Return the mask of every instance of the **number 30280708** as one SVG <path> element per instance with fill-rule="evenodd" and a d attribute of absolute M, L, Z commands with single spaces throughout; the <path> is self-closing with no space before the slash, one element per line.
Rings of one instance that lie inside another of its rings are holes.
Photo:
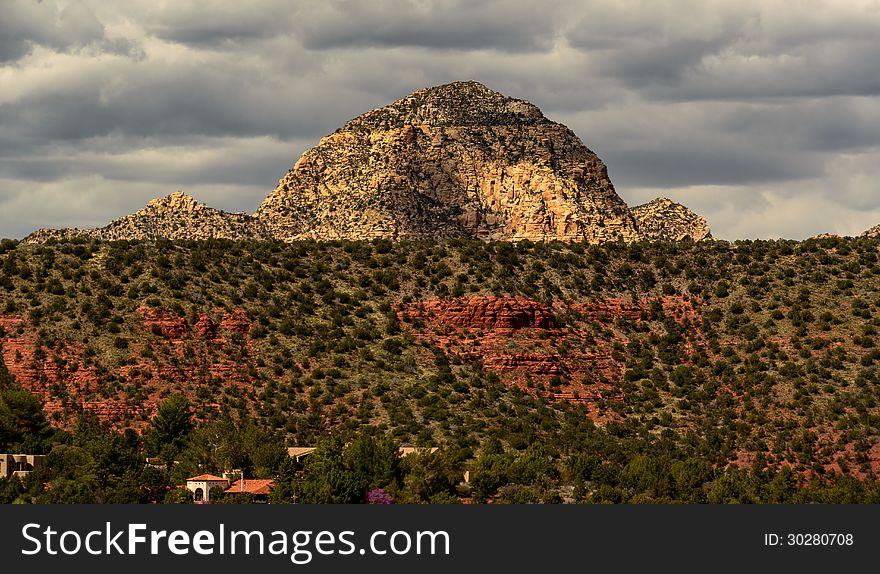
<path fill-rule="evenodd" d="M 850 533 L 791 533 L 785 534 L 765 533 L 764 538 L 764 546 L 854 546 L 854 536 Z"/>

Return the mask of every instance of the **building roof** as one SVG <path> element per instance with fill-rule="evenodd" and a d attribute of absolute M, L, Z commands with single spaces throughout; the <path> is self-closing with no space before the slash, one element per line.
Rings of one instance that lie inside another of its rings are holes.
<path fill-rule="evenodd" d="M 187 482 L 196 481 L 211 481 L 228 482 L 228 479 L 209 474 L 205 474 L 187 479 Z"/>
<path fill-rule="evenodd" d="M 316 450 L 316 447 L 290 447 L 287 449 L 289 457 L 297 457 L 306 455 L 310 454 Z"/>
<path fill-rule="evenodd" d="M 234 482 L 224 493 L 231 494 L 239 493 L 243 492 L 257 495 L 262 494 L 268 494 L 274 486 L 274 480 L 256 479 L 245 479 L 243 487 L 240 479 Z"/>

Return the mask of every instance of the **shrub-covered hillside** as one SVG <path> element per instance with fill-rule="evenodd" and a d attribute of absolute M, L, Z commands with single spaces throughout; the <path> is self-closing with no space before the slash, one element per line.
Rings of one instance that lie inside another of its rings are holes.
<path fill-rule="evenodd" d="M 880 466 L 876 335 L 880 320 L 880 242 L 872 239 L 824 239 L 801 242 L 779 241 L 581 245 L 556 243 L 410 242 L 76 242 L 31 246 L 5 240 L 0 247 L 0 339 L 7 388 L 20 387 L 39 397 L 50 425 L 75 432 L 85 411 L 117 430 L 134 429 L 133 440 L 144 442 L 159 404 L 177 393 L 189 398 L 196 424 L 248 424 L 290 446 L 318 444 L 329 434 L 377 432 L 395 443 L 441 447 L 457 473 L 470 468 L 489 481 L 476 496 L 531 500 L 555 496 L 592 500 L 685 500 L 694 493 L 698 500 L 771 500 L 763 488 L 777 479 L 793 486 L 783 499 L 820 487 L 839 474 L 857 478 L 861 500 Z M 543 459 L 540 470 L 515 469 Z"/>

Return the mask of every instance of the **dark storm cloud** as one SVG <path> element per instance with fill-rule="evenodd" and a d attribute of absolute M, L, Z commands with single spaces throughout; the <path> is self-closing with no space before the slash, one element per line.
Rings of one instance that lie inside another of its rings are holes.
<path fill-rule="evenodd" d="M 475 2 L 463 0 L 442 0 L 431 2 L 412 0 L 380 0 L 369 2 L 334 0 L 291 3 L 281 0 L 258 0 L 248 3 L 247 10 L 225 2 L 177 3 L 150 10 L 146 15 L 146 29 L 157 37 L 195 47 L 217 49 L 241 48 L 245 44 L 280 36 L 288 37 L 310 50 L 374 47 L 388 48 L 413 47 L 461 51 L 480 49 L 520 52 L 550 49 L 560 32 L 559 25 L 563 20 L 567 3 L 557 0 L 536 3 L 523 0 Z"/>
<path fill-rule="evenodd" d="M 534 2 L 528 0 L 475 2 L 464 0 L 441 0 L 434 2 L 410 0 L 381 0 L 370 2 L 350 0 L 302 3 L 294 21 L 295 31 L 307 48 L 318 50 L 324 49 L 373 46 L 388 47 L 424 47 L 442 50 L 462 50 L 485 49 L 512 52 L 544 51 L 551 48 L 559 32 L 560 17 L 565 11 L 565 3 L 554 0 Z"/>
<path fill-rule="evenodd" d="M 683 71 L 680 85 L 664 85 L 657 83 L 644 86 L 646 95 L 652 98 L 672 100 L 695 100 L 704 99 L 737 100 L 785 98 L 809 98 L 852 95 L 859 96 L 880 96 L 880 43 L 869 46 L 815 46 L 784 57 L 774 56 L 720 56 L 702 60 L 700 67 Z"/>
<path fill-rule="evenodd" d="M 624 193 L 627 187 L 662 188 L 714 185 L 756 186 L 789 182 L 796 190 L 798 181 L 823 176 L 831 160 L 844 154 L 870 153 L 880 146 L 880 108 L 873 99 L 861 97 L 835 97 L 763 103 L 747 102 L 740 103 L 712 102 L 671 104 L 638 102 L 609 106 L 585 114 L 561 115 L 560 119 L 574 130 L 608 165 L 613 180 Z M 878 195 L 875 187 L 864 192 Z"/>
<path fill-rule="evenodd" d="M 815 176 L 822 170 L 807 158 L 794 159 L 778 154 L 768 154 L 760 150 L 733 150 L 729 155 L 718 149 L 693 148 L 689 149 L 637 150 L 613 151 L 603 154 L 604 161 L 610 165 L 624 165 L 632 168 L 625 171 L 617 170 L 617 175 L 614 179 L 617 186 L 632 187 L 683 187 L 705 184 L 728 185 L 732 184 L 747 185 L 786 180 L 787 181 Z"/>
<path fill-rule="evenodd" d="M 586 17 L 567 31 L 566 37 L 572 46 L 599 57 L 597 71 L 625 84 L 650 99 L 677 100 L 720 99 L 731 100 L 838 95 L 877 95 L 880 91 L 880 45 L 876 40 L 880 24 L 880 5 L 874 2 L 858 3 L 805 2 L 795 10 L 788 3 L 725 2 L 681 2 L 617 2 L 603 18 Z"/>
<path fill-rule="evenodd" d="M 146 136 L 170 136 L 193 133 L 203 135 L 254 134 L 269 126 L 259 113 L 255 117 L 247 112 L 251 107 L 247 105 L 232 106 L 232 101 L 193 78 L 183 78 L 169 84 L 160 82 L 148 92 L 137 90 L 115 96 L 109 101 L 100 101 L 100 96 L 94 86 L 83 86 L 76 99 L 68 94 L 44 94 L 19 103 L 0 105 L 0 121 L 11 122 L 13 117 L 26 119 L 22 127 L 25 136 L 55 140 L 87 139 L 115 133 Z M 245 99 L 250 95 L 237 89 L 240 96 Z"/>
<path fill-rule="evenodd" d="M 776 141 L 774 148 L 787 147 L 789 153 L 834 152 L 844 152 L 880 146 L 880 106 L 875 98 L 859 96 L 830 96 L 822 98 L 798 99 L 740 106 L 733 108 L 718 123 L 718 127 L 726 133 L 746 137 L 758 136 L 760 141 Z"/>
<path fill-rule="evenodd" d="M 0 174 L 11 179 L 39 182 L 49 182 L 64 178 L 80 178 L 99 173 L 106 179 L 121 182 L 151 182 L 162 188 L 178 186 L 190 187 L 202 184 L 252 185 L 262 183 L 267 190 L 273 186 L 286 170 L 282 168 L 296 156 L 291 150 L 304 151 L 310 142 L 282 141 L 266 138 L 232 140 L 203 138 L 199 141 L 188 141 L 172 146 L 166 141 L 161 148 L 142 148 L 114 139 L 119 146 L 135 151 L 98 153 L 91 151 L 79 154 L 75 149 L 62 148 L 47 156 L 43 155 L 0 159 Z"/>
<path fill-rule="evenodd" d="M 235 3 L 223 2 L 212 2 L 201 4 L 181 2 L 167 5 L 159 10 L 150 9 L 146 17 L 146 29 L 159 38 L 196 47 L 217 49 L 240 48 L 240 44 L 271 38 L 290 30 L 294 20 L 295 5 L 282 0 L 252 0 L 244 10 Z"/>
<path fill-rule="evenodd" d="M 111 39 L 107 37 L 104 27 L 91 10 L 81 2 L 73 2 L 62 6 L 52 2 L 36 0 L 5 0 L 0 15 L 0 64 L 15 61 L 29 54 L 35 47 L 40 46 L 61 52 L 75 51 L 90 48 L 121 53 L 130 52 L 133 48 L 129 42 L 122 38 Z"/>
<path fill-rule="evenodd" d="M 13 127 L 22 137 L 52 140 L 86 139 L 113 133 L 146 136 L 210 135 L 214 136 L 270 134 L 285 138 L 294 134 L 316 135 L 327 122 L 320 102 L 309 98 L 311 89 L 281 97 L 260 81 L 258 69 L 234 66 L 223 67 L 186 65 L 167 68 L 144 66 L 142 72 L 120 86 L 104 85 L 100 76 L 93 78 L 84 77 L 80 83 L 52 88 L 15 102 L 0 104 L 0 122 Z M 299 113 L 290 113 L 290 105 L 299 106 Z"/>
<path fill-rule="evenodd" d="M 805 235 L 825 231 L 854 232 L 880 221 L 880 42 L 880 2 L 805 0 L 797 5 L 743 0 L 582 0 L 466 2 L 462 0 L 301 1 L 255 0 L 241 5 L 220 0 L 188 1 L 7 0 L 0 16 L 0 235 L 22 235 L 42 225 L 97 225 L 136 209 L 152 197 L 180 189 L 223 209 L 252 211 L 303 150 L 351 118 L 422 87 L 473 78 L 500 92 L 532 101 L 550 118 L 570 126 L 606 162 L 621 197 L 633 204 L 666 194 L 706 214 L 718 237 Z"/>

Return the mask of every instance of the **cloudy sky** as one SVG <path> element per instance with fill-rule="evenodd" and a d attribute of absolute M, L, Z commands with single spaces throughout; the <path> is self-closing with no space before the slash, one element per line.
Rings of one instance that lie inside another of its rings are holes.
<path fill-rule="evenodd" d="M 620 195 L 632 206 L 663 194 L 705 215 L 720 238 L 802 238 L 825 231 L 854 235 L 880 221 L 880 2 L 872 0 L 678 0 L 513 0 L 477 2 L 464 0 L 251 0 L 239 4 L 222 0 L 0 0 L 0 237 L 21 237 L 38 227 L 97 226 L 139 208 L 150 199 L 180 189 L 213 206 L 232 211 L 253 211 L 304 150 L 351 118 L 423 87 L 473 78 L 504 94 L 531 100 L 550 118 L 568 125 L 604 160 Z"/>

